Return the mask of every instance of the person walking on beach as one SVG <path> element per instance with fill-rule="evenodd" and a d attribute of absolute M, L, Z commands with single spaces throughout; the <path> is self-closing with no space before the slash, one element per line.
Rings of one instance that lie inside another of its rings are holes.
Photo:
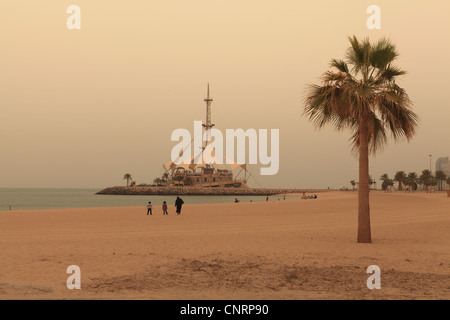
<path fill-rule="evenodd" d="M 175 202 L 175 206 L 177 209 L 176 208 L 176 213 L 179 215 L 181 212 L 182 205 L 184 204 L 184 201 L 180 198 L 178 196 Z"/>
<path fill-rule="evenodd" d="M 152 214 L 152 207 L 151 202 L 148 202 L 147 209 L 147 215 L 149 215 L 149 212 L 151 216 Z"/>
<path fill-rule="evenodd" d="M 162 206 L 163 214 L 164 215 L 168 215 L 167 208 L 167 206 L 166 201 L 164 201 Z"/>

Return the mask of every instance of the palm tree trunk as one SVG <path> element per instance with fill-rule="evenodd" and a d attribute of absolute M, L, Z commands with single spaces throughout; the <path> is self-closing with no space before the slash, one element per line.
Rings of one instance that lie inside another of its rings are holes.
<path fill-rule="evenodd" d="M 370 211 L 369 200 L 369 161 L 368 138 L 368 126 L 367 119 L 361 117 L 359 125 L 359 136 L 360 140 L 359 153 L 359 177 L 358 206 L 358 230 L 357 243 L 371 243 Z"/>

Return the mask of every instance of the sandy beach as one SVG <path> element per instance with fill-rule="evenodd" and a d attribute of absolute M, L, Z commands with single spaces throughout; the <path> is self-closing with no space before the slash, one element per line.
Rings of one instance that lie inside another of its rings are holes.
<path fill-rule="evenodd" d="M 170 203 L 168 216 L 163 216 L 161 206 L 155 205 L 152 216 L 146 216 L 145 199 L 142 207 L 98 208 L 0 212 L 0 299 L 277 299 L 450 299 L 450 200 L 445 193 L 415 193 L 371 191 L 372 244 L 356 244 L 357 212 L 357 192 L 336 192 L 320 193 L 318 199 L 277 200 L 274 196 L 269 202 L 248 202 L 220 204 L 185 204 L 179 217 L 175 213 L 175 208 Z M 81 270 L 81 290 L 69 290 L 66 286 L 67 275 L 66 270 L 69 265 L 78 265 Z M 381 269 L 381 290 L 369 290 L 365 284 L 370 275 L 365 272 L 369 265 L 378 265 Z"/>

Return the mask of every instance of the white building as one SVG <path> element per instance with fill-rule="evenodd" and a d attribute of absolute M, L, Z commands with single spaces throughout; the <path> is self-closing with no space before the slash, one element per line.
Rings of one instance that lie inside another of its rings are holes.
<path fill-rule="evenodd" d="M 440 170 L 444 172 L 447 176 L 448 177 L 450 177 L 450 162 L 449 157 L 440 157 L 442 158 L 438 158 L 436 162 L 436 171 Z M 444 181 L 444 188 L 445 190 L 445 185 L 446 183 Z M 450 187 L 450 186 L 446 186 L 449 187 Z"/>
<path fill-rule="evenodd" d="M 447 176 L 450 176 L 450 162 L 449 157 L 440 157 L 442 158 L 438 158 L 436 162 L 436 171 L 441 170 L 447 174 Z"/>

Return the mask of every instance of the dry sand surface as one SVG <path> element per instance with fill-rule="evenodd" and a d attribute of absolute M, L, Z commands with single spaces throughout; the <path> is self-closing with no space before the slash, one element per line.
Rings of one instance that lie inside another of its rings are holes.
<path fill-rule="evenodd" d="M 154 207 L 153 216 L 146 216 L 146 207 L 70 209 L 0 212 L 0 299 L 278 299 L 450 299 L 450 199 L 443 193 L 427 194 L 371 192 L 372 244 L 356 244 L 357 192 L 338 192 L 320 193 L 318 199 L 218 204 L 184 205 L 181 215 L 177 216 L 173 206 L 169 206 L 169 215 L 164 217 L 160 206 Z M 66 286 L 67 275 L 66 270 L 69 265 L 78 265 L 81 269 L 81 290 L 69 290 Z M 378 265 L 381 269 L 381 290 L 368 290 L 366 268 L 371 265 Z"/>

